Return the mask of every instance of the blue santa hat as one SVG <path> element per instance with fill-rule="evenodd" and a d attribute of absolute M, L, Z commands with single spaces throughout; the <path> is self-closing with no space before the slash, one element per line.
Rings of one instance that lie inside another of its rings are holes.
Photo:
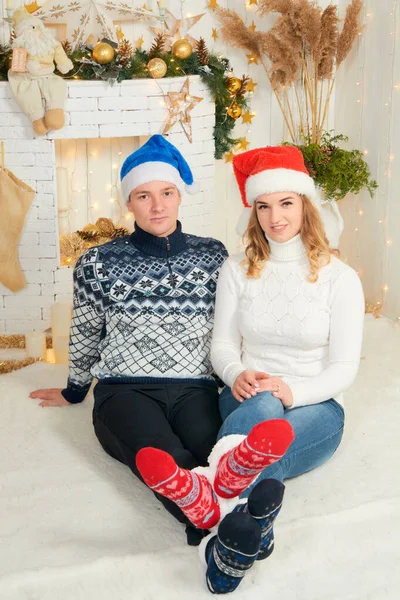
<path fill-rule="evenodd" d="M 194 181 L 190 167 L 178 149 L 168 141 L 161 135 L 153 135 L 141 148 L 131 154 L 123 163 L 120 174 L 122 191 L 125 200 L 128 201 L 131 191 L 135 189 L 139 186 L 152 181 L 165 181 L 174 184 L 181 193 L 186 190 L 188 193 L 193 194 L 199 192 L 199 186 Z"/>

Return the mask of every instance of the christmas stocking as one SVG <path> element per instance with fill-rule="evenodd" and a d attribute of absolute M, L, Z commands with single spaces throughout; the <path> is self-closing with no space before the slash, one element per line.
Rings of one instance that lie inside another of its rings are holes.
<path fill-rule="evenodd" d="M 18 245 L 25 218 L 32 201 L 35 194 L 34 190 L 20 180 L 8 170 L 4 168 L 0 168 L 0 223 L 2 223 L 2 231 L 0 237 L 0 282 L 9 289 L 14 292 L 19 290 L 26 286 L 26 282 L 25 278 L 18 261 Z"/>

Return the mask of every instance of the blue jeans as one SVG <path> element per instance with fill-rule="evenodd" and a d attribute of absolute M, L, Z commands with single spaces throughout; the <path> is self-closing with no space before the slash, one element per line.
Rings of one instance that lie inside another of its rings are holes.
<path fill-rule="evenodd" d="M 218 435 L 218 439 L 231 434 L 240 434 L 247 435 L 254 425 L 266 420 L 275 419 L 286 419 L 291 425 L 295 434 L 295 439 L 284 456 L 281 460 L 266 468 L 257 480 L 257 482 L 264 478 L 273 478 L 282 481 L 294 477 L 309 471 L 323 464 L 332 456 L 339 445 L 343 434 L 344 422 L 344 410 L 336 401 L 332 399 L 316 404 L 290 409 L 285 409 L 280 401 L 269 392 L 262 392 L 240 404 L 233 396 L 229 387 L 225 387 L 221 392 L 219 400 L 220 411 L 223 422 Z M 241 497 L 247 497 L 252 488 L 250 485 Z"/>

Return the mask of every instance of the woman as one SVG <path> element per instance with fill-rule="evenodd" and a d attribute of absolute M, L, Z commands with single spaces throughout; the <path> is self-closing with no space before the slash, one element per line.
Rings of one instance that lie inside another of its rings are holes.
<path fill-rule="evenodd" d="M 273 551 L 273 522 L 281 507 L 285 480 L 320 466 L 332 456 L 341 441 L 344 426 L 343 391 L 351 385 L 357 373 L 361 349 L 364 308 L 362 287 L 356 273 L 332 254 L 318 212 L 315 186 L 304 165 L 302 154 L 295 148 L 286 146 L 255 149 L 234 157 L 234 169 L 244 205 L 253 207 L 245 237 L 247 241 L 245 253 L 228 258 L 221 270 L 218 282 L 211 356 L 214 369 L 226 385 L 220 396 L 220 411 L 224 422 L 219 434 L 219 440 L 209 459 L 212 468 L 208 474 L 218 505 L 222 505 L 221 499 L 242 496 L 242 501 L 220 523 L 217 535 L 206 541 L 207 585 L 213 593 L 225 593 L 235 588 L 256 559 L 266 558 Z M 173 480 L 171 463 L 169 472 L 158 473 L 156 478 L 165 488 L 165 482 Z M 263 461 L 269 447 L 275 460 Z M 249 449 L 257 455 L 249 462 Z M 261 471 L 257 484 L 250 485 Z M 146 472 L 148 482 L 153 467 Z M 180 484 L 173 491 L 184 489 Z"/>
<path fill-rule="evenodd" d="M 219 437 L 234 433 L 246 434 L 255 423 L 274 418 L 285 419 L 291 424 L 295 434 L 295 440 L 283 459 L 263 473 L 282 481 L 315 468 L 330 458 L 340 443 L 344 427 L 343 392 L 355 380 L 360 359 L 364 312 L 364 300 L 361 284 L 355 271 L 340 261 L 329 248 L 317 207 L 315 186 L 304 165 L 302 154 L 295 148 L 286 146 L 256 149 L 235 157 L 234 169 L 244 204 L 253 207 L 245 237 L 247 241 L 245 254 L 229 257 L 221 269 L 218 286 L 211 355 L 214 368 L 226 385 L 220 396 L 220 411 L 224 421 Z"/>

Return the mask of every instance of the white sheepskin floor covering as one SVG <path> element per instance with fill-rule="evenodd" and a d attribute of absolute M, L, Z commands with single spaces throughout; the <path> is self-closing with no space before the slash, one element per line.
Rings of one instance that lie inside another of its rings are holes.
<path fill-rule="evenodd" d="M 0 377 L 0 600 L 199 600 L 212 598 L 205 586 L 204 569 L 196 549 L 187 546 L 183 527 L 172 518 L 127 468 L 107 456 L 96 441 L 91 422 L 92 398 L 74 407 L 43 409 L 27 395 L 37 387 L 62 387 L 68 370 L 62 366 L 35 364 L 21 371 Z M 262 599 L 273 600 L 380 600 L 400 598 L 400 490 L 399 461 L 400 329 L 387 320 L 367 317 L 362 363 L 357 382 L 346 396 L 346 429 L 343 442 L 336 454 L 325 466 L 311 473 L 287 482 L 284 506 L 275 526 L 276 550 L 267 561 L 256 563 L 233 596 L 238 600 Z"/>

